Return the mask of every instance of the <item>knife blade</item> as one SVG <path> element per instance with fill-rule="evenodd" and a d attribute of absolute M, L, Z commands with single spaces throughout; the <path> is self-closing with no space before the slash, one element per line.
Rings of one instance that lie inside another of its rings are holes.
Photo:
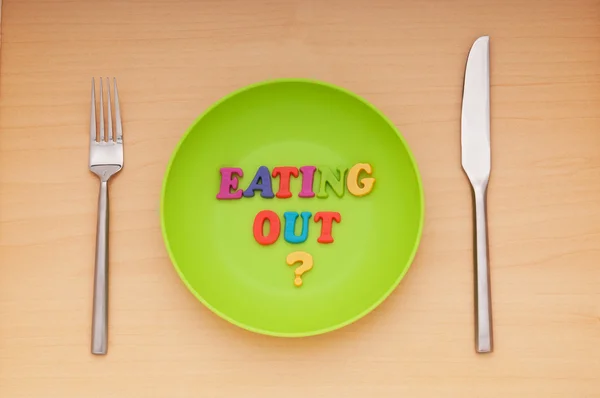
<path fill-rule="evenodd" d="M 473 199 L 475 238 L 474 246 L 475 315 L 476 352 L 481 353 L 493 352 L 493 340 L 490 279 L 487 228 L 487 188 L 491 171 L 490 126 L 490 93 L 489 60 L 489 36 L 481 36 L 474 42 L 469 53 L 465 69 L 461 121 L 461 144 L 462 166 L 472 186 Z"/>

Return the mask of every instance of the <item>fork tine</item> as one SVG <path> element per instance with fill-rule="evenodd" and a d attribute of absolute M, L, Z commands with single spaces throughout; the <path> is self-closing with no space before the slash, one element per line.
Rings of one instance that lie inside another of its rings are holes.
<path fill-rule="evenodd" d="M 95 95 L 95 83 L 94 78 L 92 78 L 91 96 L 91 100 L 90 123 L 90 138 L 91 142 L 95 142 L 97 140 L 96 119 Z"/>
<path fill-rule="evenodd" d="M 111 142 L 113 141 L 112 115 L 111 109 L 112 107 L 111 103 L 110 86 L 110 80 L 107 76 L 107 112 L 108 110 L 107 117 L 107 126 L 108 130 L 107 133 L 108 137 L 108 141 Z"/>
<path fill-rule="evenodd" d="M 104 117 L 103 104 L 103 80 L 104 79 L 100 78 L 100 136 L 99 140 L 100 142 L 105 141 Z"/>
<path fill-rule="evenodd" d="M 115 100 L 114 98 L 115 108 L 115 116 L 116 138 L 116 143 L 122 143 L 123 139 L 122 135 L 123 135 L 120 109 L 118 93 L 116 78 L 113 78 L 114 86 L 114 92 Z"/>

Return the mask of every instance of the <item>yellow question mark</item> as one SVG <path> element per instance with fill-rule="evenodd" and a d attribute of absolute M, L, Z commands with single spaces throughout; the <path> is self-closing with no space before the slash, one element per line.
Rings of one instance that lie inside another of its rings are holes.
<path fill-rule="evenodd" d="M 303 282 L 301 276 L 306 272 L 313 268 L 313 259 L 311 255 L 305 252 L 300 251 L 290 253 L 286 258 L 287 265 L 293 265 L 297 262 L 300 262 L 301 264 L 295 271 L 295 276 L 294 283 L 297 287 L 301 286 Z"/>

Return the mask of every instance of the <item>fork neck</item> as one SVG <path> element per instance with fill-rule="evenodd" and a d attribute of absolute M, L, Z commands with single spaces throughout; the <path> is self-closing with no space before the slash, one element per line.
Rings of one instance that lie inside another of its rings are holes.
<path fill-rule="evenodd" d="M 121 169 L 121 167 L 117 165 L 101 165 L 99 166 L 95 166 L 91 167 L 91 171 L 99 177 L 102 182 L 108 182 L 109 179 Z"/>

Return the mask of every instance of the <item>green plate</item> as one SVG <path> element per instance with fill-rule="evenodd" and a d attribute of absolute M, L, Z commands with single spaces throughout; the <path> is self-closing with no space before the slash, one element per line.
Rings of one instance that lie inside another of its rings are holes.
<path fill-rule="evenodd" d="M 190 291 L 212 311 L 233 324 L 254 332 L 285 337 L 309 336 L 334 330 L 361 318 L 385 299 L 399 283 L 409 268 L 420 240 L 424 217 L 423 191 L 418 170 L 410 150 L 391 122 L 364 99 L 333 85 L 305 79 L 282 79 L 255 84 L 230 94 L 216 103 L 194 122 L 177 146 L 170 160 L 163 184 L 161 200 L 161 226 L 167 249 L 176 270 Z M 299 168 L 298 177 L 290 177 L 290 198 L 270 197 L 269 186 L 275 195 L 280 192 L 281 176 L 271 177 L 275 167 Z M 228 185 L 227 173 L 222 179 L 221 168 L 240 168 L 244 176 L 232 175 L 238 188 Z M 255 196 L 236 199 L 217 199 L 222 182 L 229 196 L 248 192 Z M 256 240 L 253 227 L 260 212 L 273 217 L 262 228 L 259 221 Z M 302 285 L 296 286 L 296 271 L 312 259 L 312 268 L 301 275 Z M 339 213 L 340 221 L 330 221 L 332 243 L 318 242 L 327 238 L 327 219 L 331 220 L 332 213 Z M 287 263 L 288 254 L 305 252 L 306 262 Z M 268 244 L 258 244 L 260 236 L 266 237 Z M 301 212 L 311 214 L 304 224 Z M 291 229 L 286 232 L 286 212 Z M 300 215 L 294 224 L 292 215 Z"/>

